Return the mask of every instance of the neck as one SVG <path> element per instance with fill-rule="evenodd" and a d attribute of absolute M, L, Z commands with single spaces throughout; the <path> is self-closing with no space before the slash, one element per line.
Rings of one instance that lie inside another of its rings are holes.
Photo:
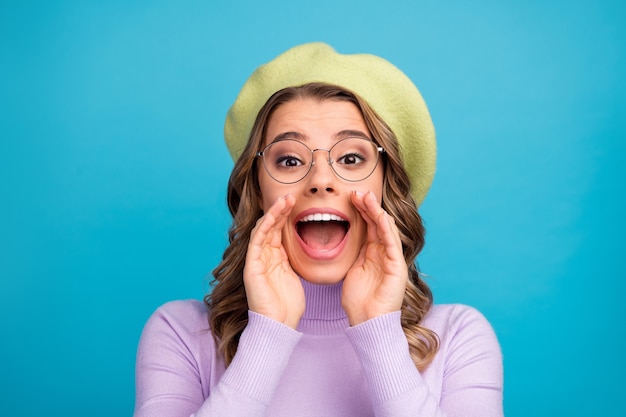
<path fill-rule="evenodd" d="M 306 300 L 306 309 L 298 327 L 298 330 L 304 333 L 322 335 L 341 333 L 349 326 L 346 314 L 341 305 L 341 298 L 343 282 L 331 285 L 318 285 L 302 280 L 302 284 L 304 288 Z"/>

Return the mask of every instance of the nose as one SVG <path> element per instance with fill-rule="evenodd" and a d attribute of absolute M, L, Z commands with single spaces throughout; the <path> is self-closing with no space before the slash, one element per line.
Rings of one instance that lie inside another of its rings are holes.
<path fill-rule="evenodd" d="M 311 172 L 307 175 L 308 186 L 308 191 L 311 195 L 320 192 L 334 193 L 336 189 L 336 184 L 337 178 L 331 166 L 330 155 L 328 150 L 322 149 L 315 149 L 313 152 L 313 164 L 311 168 Z"/>

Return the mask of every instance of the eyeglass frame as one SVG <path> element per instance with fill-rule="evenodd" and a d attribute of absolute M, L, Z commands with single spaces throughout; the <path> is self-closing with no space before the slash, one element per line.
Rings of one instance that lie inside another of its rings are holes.
<path fill-rule="evenodd" d="M 309 148 L 305 143 L 296 139 L 282 139 L 279 141 L 273 142 L 264 147 L 261 151 L 256 152 L 255 157 L 261 157 L 263 166 L 268 175 L 277 182 L 283 184 L 294 184 L 300 182 L 309 175 L 315 162 L 315 151 L 325 151 L 328 153 L 326 160 L 331 169 L 336 176 L 341 179 L 348 182 L 358 182 L 363 181 L 371 176 L 375 171 L 380 159 L 380 155 L 386 153 L 384 147 L 380 146 L 372 140 L 366 137 L 351 136 L 343 138 L 335 143 L 330 149 L 319 148 L 313 149 Z M 288 182 L 277 180 L 272 174 L 268 168 L 265 161 L 265 153 L 268 148 L 277 143 L 283 141 L 291 141 L 296 142 L 302 145 L 311 152 L 311 160 L 305 174 L 297 180 Z M 369 142 L 373 145 L 376 150 L 377 159 L 370 173 L 363 178 L 358 180 L 352 180 L 345 178 L 338 173 L 333 166 L 335 161 L 330 158 L 330 153 L 339 143 L 351 139 L 357 139 Z"/>

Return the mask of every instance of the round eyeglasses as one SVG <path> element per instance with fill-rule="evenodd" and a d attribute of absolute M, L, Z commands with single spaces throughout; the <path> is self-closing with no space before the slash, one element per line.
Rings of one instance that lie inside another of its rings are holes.
<path fill-rule="evenodd" d="M 329 153 L 327 161 L 331 168 L 338 177 L 350 182 L 357 182 L 368 178 L 374 171 L 377 165 L 380 153 L 384 153 L 384 149 L 368 139 L 357 137 L 350 137 L 338 141 L 329 149 L 311 149 L 302 142 L 292 139 L 279 140 L 268 145 L 255 155 L 261 157 L 266 171 L 276 181 L 285 184 L 295 183 L 306 177 L 315 163 L 314 156 L 315 151 L 324 151 Z"/>

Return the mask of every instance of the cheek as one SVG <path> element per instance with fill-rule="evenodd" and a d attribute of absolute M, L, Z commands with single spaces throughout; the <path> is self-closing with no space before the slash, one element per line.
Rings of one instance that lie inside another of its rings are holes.
<path fill-rule="evenodd" d="M 383 189 L 384 176 L 384 172 L 380 163 L 376 170 L 368 179 L 368 191 L 372 191 L 375 195 L 379 203 L 382 203 Z"/>
<path fill-rule="evenodd" d="M 301 192 L 300 183 L 292 184 L 283 184 L 279 183 L 270 177 L 264 169 L 258 173 L 258 180 L 261 198 L 260 206 L 264 212 L 267 212 L 269 209 L 276 201 L 280 197 L 290 193 L 296 196 Z"/>
<path fill-rule="evenodd" d="M 385 179 L 384 171 L 383 166 L 379 165 L 378 169 L 376 173 L 377 174 L 376 189 L 375 193 L 376 193 L 379 203 L 382 203 L 383 191 L 383 187 Z"/>
<path fill-rule="evenodd" d="M 266 212 L 271 206 L 272 202 L 276 200 L 277 196 L 274 196 L 274 194 L 276 187 L 272 187 L 273 185 L 270 178 L 268 178 L 264 170 L 258 170 L 258 180 L 260 191 L 261 200 L 260 205 L 263 211 Z"/>

